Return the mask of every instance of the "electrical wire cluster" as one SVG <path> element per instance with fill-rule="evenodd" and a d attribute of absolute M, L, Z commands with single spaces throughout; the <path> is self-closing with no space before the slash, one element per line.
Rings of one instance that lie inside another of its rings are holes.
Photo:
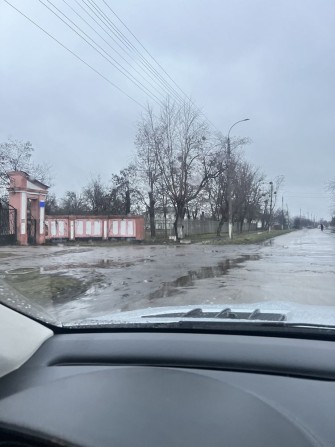
<path fill-rule="evenodd" d="M 118 72 L 145 95 L 147 99 L 159 106 L 163 106 L 164 100 L 168 97 L 180 105 L 190 101 L 193 105 L 204 117 L 211 126 L 216 127 L 194 103 L 145 46 L 141 42 L 106 0 L 35 0 L 66 27 L 86 45 L 103 59 L 112 68 Z M 111 75 L 106 75 L 92 63 L 78 54 L 78 52 L 68 46 L 57 37 L 49 32 L 47 23 L 45 26 L 30 17 L 8 0 L 2 0 L 78 60 L 84 64 L 107 82 L 142 108 L 146 109 L 143 103 L 136 99 L 127 91 L 115 83 Z"/>

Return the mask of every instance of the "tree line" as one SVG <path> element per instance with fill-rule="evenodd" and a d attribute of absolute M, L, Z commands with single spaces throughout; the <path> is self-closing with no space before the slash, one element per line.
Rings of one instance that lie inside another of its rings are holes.
<path fill-rule="evenodd" d="M 218 221 L 217 235 L 220 235 L 223 225 L 228 220 L 228 177 L 232 204 L 232 220 L 242 229 L 243 224 L 255 221 L 261 222 L 264 229 L 270 228 L 275 218 L 276 198 L 283 179 L 280 177 L 269 183 L 263 173 L 244 158 L 243 148 L 250 143 L 249 138 L 231 137 L 229 151 L 227 137 L 219 133 L 213 133 L 200 111 L 189 102 L 182 105 L 167 100 L 156 114 L 150 107 L 139 117 L 135 139 L 135 154 L 131 163 L 119 172 L 111 175 L 110 183 L 103 182 L 100 176 L 91 179 L 80 191 L 67 191 L 61 199 L 50 193 L 47 200 L 46 209 L 47 214 L 98 214 L 123 215 L 145 213 L 148 217 L 152 237 L 156 236 L 156 219 L 158 215 L 166 218 L 168 211 L 173 209 L 175 234 L 178 239 L 183 237 L 183 219 L 211 218 Z M 49 167 L 32 164 L 32 144 L 12 140 L 0 145 L 1 179 L 3 184 L 6 180 L 5 173 L 9 170 L 24 170 L 42 181 L 48 177 Z"/>

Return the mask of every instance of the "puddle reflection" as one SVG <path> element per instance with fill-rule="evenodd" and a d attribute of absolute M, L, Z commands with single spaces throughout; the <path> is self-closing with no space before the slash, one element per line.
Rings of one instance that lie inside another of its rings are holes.
<path fill-rule="evenodd" d="M 219 263 L 215 266 L 207 267 L 202 267 L 197 270 L 193 270 L 171 282 L 164 282 L 159 289 L 149 294 L 149 300 L 154 300 L 154 299 L 167 297 L 183 293 L 183 288 L 192 288 L 197 280 L 220 277 L 226 274 L 230 269 L 239 267 L 243 263 L 249 260 L 260 260 L 260 255 L 245 255 L 233 260 L 228 259 Z"/>

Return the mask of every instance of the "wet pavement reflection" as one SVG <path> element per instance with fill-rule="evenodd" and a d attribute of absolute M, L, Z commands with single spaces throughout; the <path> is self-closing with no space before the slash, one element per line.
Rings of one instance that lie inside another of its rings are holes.
<path fill-rule="evenodd" d="M 190 271 L 185 275 L 179 277 L 175 280 L 170 282 L 163 282 L 161 287 L 156 291 L 150 293 L 149 300 L 155 300 L 159 298 L 172 296 L 183 292 L 182 288 L 189 288 L 196 285 L 197 280 L 212 278 L 216 278 L 225 275 L 229 269 L 236 268 L 241 264 L 248 260 L 257 260 L 261 257 L 258 255 L 245 255 L 235 259 L 227 259 L 224 261 L 219 263 L 215 266 L 207 267 L 202 267 L 198 270 L 194 271 Z"/>
<path fill-rule="evenodd" d="M 158 306 L 198 304 L 224 304 L 266 301 L 292 301 L 310 304 L 335 304 L 334 288 L 335 284 L 335 235 L 317 230 L 304 230 L 287 234 L 258 245 L 168 245 L 93 246 L 89 247 L 72 246 L 16 247 L 0 247 L 0 300 L 20 303 L 25 302 L 34 303 L 60 321 L 66 322 L 117 312 Z"/>

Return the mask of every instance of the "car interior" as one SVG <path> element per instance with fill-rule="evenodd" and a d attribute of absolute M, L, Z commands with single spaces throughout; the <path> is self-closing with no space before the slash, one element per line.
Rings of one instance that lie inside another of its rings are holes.
<path fill-rule="evenodd" d="M 73 330 L 48 327 L 2 305 L 0 309 L 0 446 L 81 446 L 85 447 L 116 446 L 290 446 L 333 446 L 335 439 L 334 415 L 335 411 L 335 345 L 328 333 L 300 336 L 290 333 L 237 333 L 227 330 L 196 333 L 184 330 L 126 329 Z"/>

